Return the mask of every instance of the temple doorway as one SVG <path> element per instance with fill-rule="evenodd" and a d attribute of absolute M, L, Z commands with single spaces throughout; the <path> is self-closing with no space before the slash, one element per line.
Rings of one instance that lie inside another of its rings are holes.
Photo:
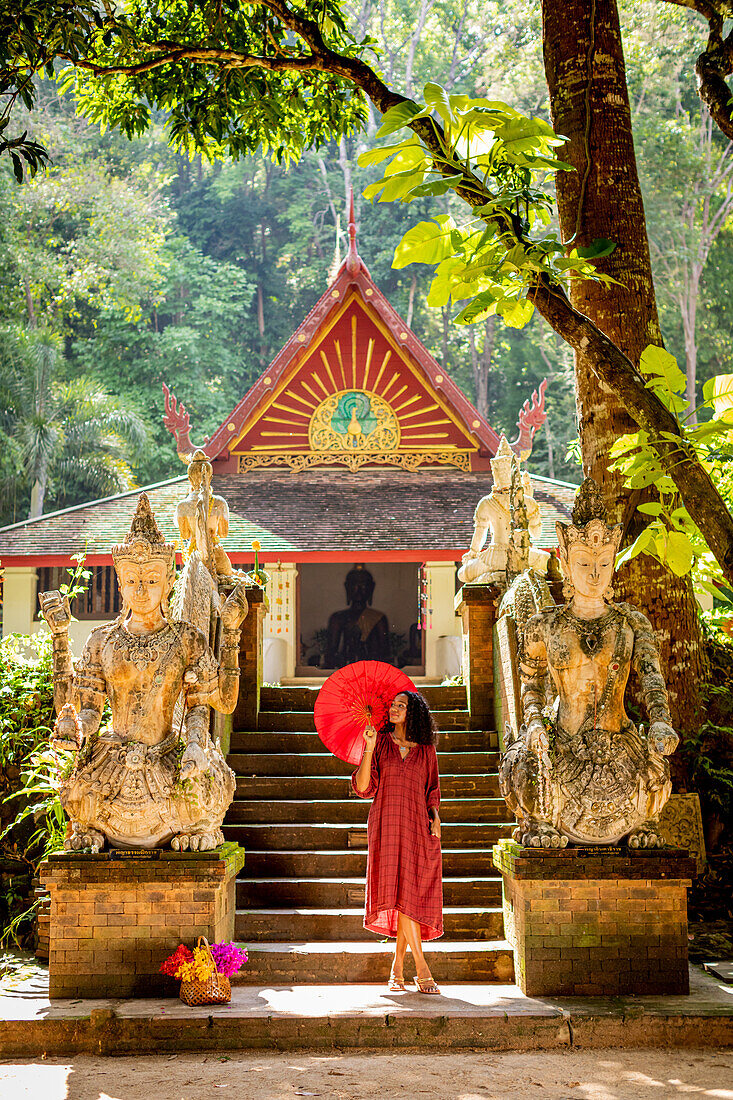
<path fill-rule="evenodd" d="M 418 585 L 420 566 L 416 563 L 371 563 L 302 563 L 298 570 L 298 621 L 299 653 L 295 676 L 320 676 L 359 658 L 385 660 L 402 668 L 410 675 L 424 675 L 424 632 L 418 629 L 419 615 Z"/>

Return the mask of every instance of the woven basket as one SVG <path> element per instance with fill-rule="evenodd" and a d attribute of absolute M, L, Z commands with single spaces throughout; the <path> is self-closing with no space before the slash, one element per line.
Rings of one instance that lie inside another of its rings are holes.
<path fill-rule="evenodd" d="M 182 981 L 180 988 L 180 999 L 186 1004 L 190 1006 L 213 1004 L 225 1004 L 231 1002 L 231 987 L 229 979 L 226 975 L 215 972 L 210 978 L 203 980 Z M 213 960 L 208 942 L 205 937 L 199 937 L 197 946 L 205 948 Z"/>

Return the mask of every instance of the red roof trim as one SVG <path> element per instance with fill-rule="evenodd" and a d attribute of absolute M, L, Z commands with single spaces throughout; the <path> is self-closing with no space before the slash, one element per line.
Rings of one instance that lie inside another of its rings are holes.
<path fill-rule="evenodd" d="M 259 551 L 259 563 L 273 567 L 278 562 L 355 562 L 366 560 L 377 562 L 422 562 L 427 560 L 460 562 L 465 548 L 454 548 L 440 549 L 430 548 L 427 552 L 414 550 L 376 551 L 356 550 L 352 552 L 338 551 L 319 551 L 297 552 L 287 550 L 276 553 Z M 3 559 L 6 568 L 18 567 L 33 568 L 70 566 L 72 562 L 70 555 L 16 555 L 5 553 Z M 84 562 L 86 567 L 113 565 L 111 554 L 101 555 L 88 555 Z M 232 552 L 229 556 L 233 564 L 252 566 L 254 559 L 253 553 Z M 177 557 L 177 565 L 183 565 L 180 553 Z"/>

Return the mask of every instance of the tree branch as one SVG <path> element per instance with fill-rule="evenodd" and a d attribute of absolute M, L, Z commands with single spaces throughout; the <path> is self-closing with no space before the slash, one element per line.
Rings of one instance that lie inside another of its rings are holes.
<path fill-rule="evenodd" d="M 725 79 L 733 73 L 733 30 L 727 37 L 723 36 L 725 18 L 733 18 L 733 0 L 661 0 L 661 2 L 683 7 L 696 12 L 707 20 L 709 29 L 707 45 L 698 58 L 695 66 L 699 95 L 719 129 L 729 138 L 733 139 L 733 115 L 731 109 L 732 93 Z"/>

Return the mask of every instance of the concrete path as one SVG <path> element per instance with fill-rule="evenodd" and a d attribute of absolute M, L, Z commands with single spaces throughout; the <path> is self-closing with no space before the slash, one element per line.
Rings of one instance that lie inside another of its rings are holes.
<path fill-rule="evenodd" d="M 650 1046 L 733 1047 L 733 987 L 692 966 L 690 997 L 651 997 L 534 999 L 525 997 L 515 985 L 445 985 L 439 998 L 416 993 L 392 994 L 376 985 L 269 987 L 235 986 L 230 1005 L 189 1008 L 176 999 L 102 1000 L 48 1000 L 45 971 L 36 966 L 11 978 L 0 996 L 0 1057 L 62 1056 L 83 1053 L 107 1054 L 260 1049 L 426 1048 L 432 1051 L 477 1048 L 500 1050 L 554 1050 L 565 1048 Z"/>

